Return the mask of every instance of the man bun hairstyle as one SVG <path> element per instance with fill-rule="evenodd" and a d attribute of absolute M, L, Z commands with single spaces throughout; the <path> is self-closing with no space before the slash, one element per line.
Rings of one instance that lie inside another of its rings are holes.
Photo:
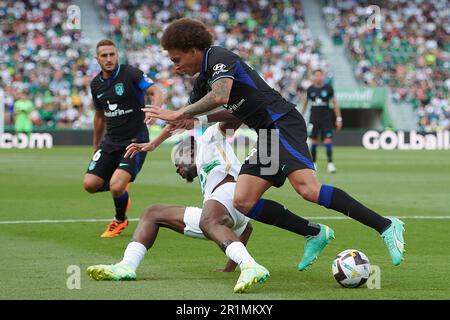
<path fill-rule="evenodd" d="M 181 50 L 186 53 L 189 49 L 194 48 L 201 50 L 205 49 L 211 46 L 213 42 L 213 35 L 208 30 L 205 24 L 197 20 L 186 18 L 181 18 L 170 23 L 164 31 L 161 40 L 161 45 L 165 50 L 176 49 Z"/>

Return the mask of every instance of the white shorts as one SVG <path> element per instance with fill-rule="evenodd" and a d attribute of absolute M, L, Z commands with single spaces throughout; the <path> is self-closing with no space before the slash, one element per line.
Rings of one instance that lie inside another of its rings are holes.
<path fill-rule="evenodd" d="M 213 193 L 206 197 L 205 196 L 204 202 L 211 200 L 215 200 L 219 202 L 227 208 L 229 214 L 233 220 L 234 224 L 232 229 L 238 237 L 243 233 L 250 219 L 237 210 L 233 206 L 233 200 L 235 187 L 236 183 L 225 183 L 217 188 Z M 202 209 L 197 207 L 187 207 L 185 211 L 183 220 L 185 224 L 184 235 L 192 237 L 206 239 L 199 226 Z"/>

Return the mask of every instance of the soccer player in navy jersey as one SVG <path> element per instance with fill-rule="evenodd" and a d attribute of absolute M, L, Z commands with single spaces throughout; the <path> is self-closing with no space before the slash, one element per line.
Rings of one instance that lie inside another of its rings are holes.
<path fill-rule="evenodd" d="M 96 47 L 96 58 L 101 68 L 101 72 L 91 81 L 91 92 L 95 107 L 93 145 L 94 153 L 84 178 L 84 187 L 86 191 L 93 193 L 110 190 L 112 194 L 115 207 L 115 217 L 100 237 L 112 237 L 119 236 L 122 231 L 128 224 L 126 213 L 130 205 L 130 198 L 128 192 L 128 184 L 134 180 L 144 163 L 146 154 L 142 153 L 133 159 L 123 158 L 129 143 L 150 141 L 147 127 L 144 122 L 145 116 L 141 109 L 145 104 L 145 95 L 149 94 L 152 98 L 152 103 L 159 108 L 163 102 L 163 96 L 161 92 L 150 78 L 140 70 L 129 65 L 119 64 L 117 48 L 112 40 L 101 40 Z"/>
<path fill-rule="evenodd" d="M 333 162 L 332 153 L 332 144 L 333 130 L 334 124 L 337 130 L 342 129 L 342 118 L 341 111 L 334 96 L 334 92 L 333 87 L 329 84 L 324 82 L 324 75 L 322 69 L 315 69 L 313 72 L 313 83 L 307 90 L 302 110 L 302 114 L 304 114 L 310 101 L 311 105 L 310 122 L 312 129 L 310 134 L 311 144 L 311 153 L 314 164 L 316 164 L 317 145 L 319 134 L 325 146 L 328 163 L 327 168 L 328 172 L 332 173 L 336 173 L 336 168 Z M 333 110 L 330 107 L 330 101 L 333 106 Z M 335 117 L 335 124 L 334 122 L 333 111 Z"/>
<path fill-rule="evenodd" d="M 212 45 L 214 39 L 203 23 L 189 18 L 183 18 L 174 21 L 165 29 L 161 39 L 161 46 L 167 51 L 176 71 L 192 76 L 197 75 L 188 105 L 177 111 L 149 108 L 145 109 L 147 117 L 155 117 L 181 126 L 184 120 L 197 116 L 205 121 L 203 114 L 221 106 L 258 133 L 257 145 L 243 164 L 237 182 L 234 198 L 234 205 L 236 209 L 251 218 L 264 223 L 277 226 L 306 236 L 304 254 L 298 266 L 299 271 L 305 270 L 318 256 L 333 236 L 333 229 L 319 224 L 312 224 L 291 212 L 281 204 L 271 200 L 260 198 L 271 186 L 280 187 L 287 179 L 299 195 L 309 201 L 340 212 L 374 229 L 379 232 L 387 247 L 394 265 L 399 265 L 403 259 L 404 245 L 404 231 L 403 222 L 396 218 L 386 218 L 371 210 L 337 187 L 322 184 L 318 181 L 307 144 L 307 133 L 305 121 L 294 105 L 286 100 L 275 90 L 268 85 L 241 57 L 227 49 Z M 226 118 L 226 110 L 220 111 Z"/>

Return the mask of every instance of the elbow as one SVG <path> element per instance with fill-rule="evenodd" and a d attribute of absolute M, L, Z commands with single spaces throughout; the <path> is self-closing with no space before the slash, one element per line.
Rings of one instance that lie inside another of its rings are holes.
<path fill-rule="evenodd" d="M 221 96 L 217 96 L 215 100 L 218 106 L 220 106 L 228 104 L 229 99 L 228 95 L 227 97 Z"/>

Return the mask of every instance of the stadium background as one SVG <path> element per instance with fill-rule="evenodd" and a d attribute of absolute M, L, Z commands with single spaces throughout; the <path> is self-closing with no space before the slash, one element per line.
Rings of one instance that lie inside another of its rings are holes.
<path fill-rule="evenodd" d="M 362 133 L 370 129 L 416 131 L 433 134 L 450 130 L 450 26 L 449 3 L 445 0 L 409 1 L 364 1 L 342 0 L 300 1 L 131 1 L 22 1 L 2 0 L 0 4 L 0 88 L 3 92 L 3 124 L 9 140 L 14 133 L 15 103 L 19 100 L 31 101 L 33 109 L 29 115 L 33 123 L 33 131 L 50 133 L 59 139 L 54 150 L 0 150 L 0 238 L 5 248 L 12 248 L 6 255 L 10 264 L 1 277 L 0 298 L 112 298 L 119 294 L 138 299 L 204 298 L 235 299 L 229 289 L 236 275 L 219 275 L 210 271 L 224 259 L 212 244 L 186 240 L 163 229 L 154 251 L 142 266 L 143 282 L 119 285 L 93 283 L 82 275 L 82 290 L 67 290 L 67 265 L 79 265 L 83 270 L 88 264 L 117 261 L 132 233 L 133 223 L 122 238 L 106 242 L 96 237 L 104 222 L 46 223 L 41 220 L 111 219 L 109 195 L 90 196 L 82 191 L 81 180 L 92 150 L 88 147 L 58 147 L 59 144 L 90 144 L 93 113 L 89 82 L 100 70 L 94 58 L 95 44 L 99 39 L 110 38 L 118 44 L 121 61 L 139 67 L 153 79 L 166 95 L 165 108 L 177 109 L 185 105 L 191 85 L 190 81 L 173 73 L 170 61 L 159 45 L 159 38 L 165 25 L 174 19 L 185 16 L 201 19 L 215 35 L 215 42 L 239 53 L 275 88 L 286 98 L 300 106 L 313 68 L 326 69 L 327 81 L 334 85 L 344 118 L 344 130 L 336 135 L 336 143 L 359 145 Z M 250 299 L 353 299 L 450 298 L 442 279 L 448 278 L 448 235 L 450 163 L 448 151 L 367 151 L 361 148 L 339 148 L 335 152 L 335 161 L 340 171 L 335 177 L 326 173 L 323 154 L 319 153 L 319 177 L 324 182 L 343 186 L 365 203 L 379 211 L 406 217 L 408 225 L 408 261 L 401 271 L 392 269 L 380 241 L 363 227 L 345 220 L 336 220 L 331 223 L 341 235 L 309 274 L 295 274 L 296 281 L 290 281 L 302 244 L 294 236 L 258 224 L 250 246 L 260 260 L 268 257 L 274 276 L 267 285 L 246 296 Z M 168 157 L 170 147 L 166 146 L 151 156 L 132 191 L 133 203 L 131 217 L 137 219 L 145 207 L 156 202 L 201 205 L 197 185 L 184 185 L 175 175 Z M 364 252 L 383 270 L 383 290 L 343 293 L 330 278 L 330 265 L 334 254 L 354 245 Z M 306 216 L 342 218 L 299 200 L 288 187 L 267 194 Z M 428 247 L 421 240 L 421 235 L 431 229 L 437 231 Z M 150 129 L 155 136 L 163 124 L 159 122 Z M 275 243 L 281 243 L 288 254 L 281 253 Z M 430 265 L 434 272 L 423 271 L 423 265 Z M 24 220 L 42 223 L 18 223 Z"/>

